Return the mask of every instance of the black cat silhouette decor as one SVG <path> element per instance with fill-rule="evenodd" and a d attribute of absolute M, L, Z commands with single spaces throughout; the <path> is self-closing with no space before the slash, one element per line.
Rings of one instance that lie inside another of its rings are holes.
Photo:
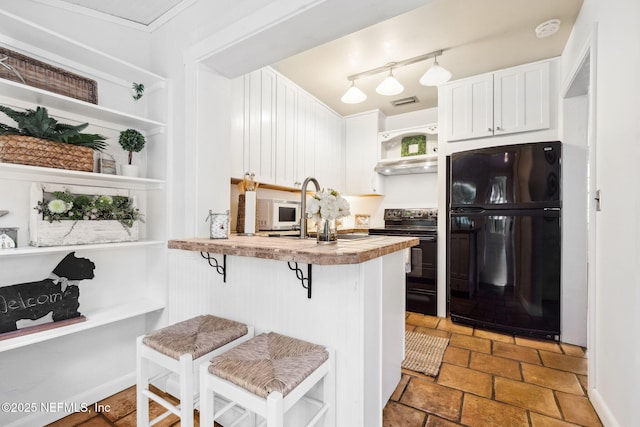
<path fill-rule="evenodd" d="M 36 320 L 46 316 L 51 313 L 54 322 L 80 317 L 79 306 L 79 290 L 78 283 L 82 280 L 94 278 L 95 265 L 90 259 L 76 257 L 75 252 L 71 252 L 63 258 L 46 279 L 34 282 L 23 283 L 0 287 L 0 334 L 18 330 L 16 322 L 25 319 Z"/>

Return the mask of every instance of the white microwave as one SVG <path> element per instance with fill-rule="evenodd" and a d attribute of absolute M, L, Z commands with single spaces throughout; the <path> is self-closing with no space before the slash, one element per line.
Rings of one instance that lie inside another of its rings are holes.
<path fill-rule="evenodd" d="M 300 224 L 300 216 L 301 206 L 300 202 L 288 200 L 258 199 L 257 204 L 258 224 L 259 230 L 290 230 L 297 229 Z"/>

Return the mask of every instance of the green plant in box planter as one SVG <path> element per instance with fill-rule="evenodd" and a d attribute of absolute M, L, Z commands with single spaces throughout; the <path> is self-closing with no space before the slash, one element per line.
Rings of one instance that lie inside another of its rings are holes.
<path fill-rule="evenodd" d="M 413 136 L 408 136 L 403 138 L 401 142 L 401 155 L 402 157 L 419 155 L 426 154 L 426 135 L 415 135 Z"/>
<path fill-rule="evenodd" d="M 123 149 L 128 152 L 128 165 L 123 165 L 122 169 L 123 175 L 136 176 L 138 175 L 137 167 L 132 165 L 133 152 L 139 152 L 144 148 L 146 141 L 144 136 L 138 131 L 134 129 L 128 129 L 120 133 L 119 142 Z"/>
<path fill-rule="evenodd" d="M 111 188 L 75 186 L 65 187 L 55 184 L 32 183 L 31 202 L 34 207 L 29 219 L 29 240 L 31 246 L 53 246 L 134 241 L 138 240 L 139 232 L 139 222 L 143 222 L 142 215 L 135 205 L 135 199 L 128 190 Z"/>
<path fill-rule="evenodd" d="M 34 110 L 17 111 L 0 104 L 0 111 L 16 122 L 17 128 L 0 122 L 0 161 L 4 162 L 67 169 L 87 171 L 93 171 L 93 152 L 103 150 L 106 146 L 105 137 L 100 135 L 80 132 L 87 127 L 88 123 L 77 125 L 64 124 L 49 116 L 47 109 L 39 106 Z"/>

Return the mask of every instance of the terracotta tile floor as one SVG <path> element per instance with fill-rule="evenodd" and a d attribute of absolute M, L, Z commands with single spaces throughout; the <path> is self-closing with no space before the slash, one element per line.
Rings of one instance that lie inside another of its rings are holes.
<path fill-rule="evenodd" d="M 448 427 L 452 426 L 505 427 L 540 427 L 603 426 L 586 396 L 587 377 L 587 363 L 583 348 L 571 345 L 510 336 L 454 324 L 450 320 L 407 312 L 406 329 L 450 338 L 439 375 L 435 378 L 404 369 L 402 379 L 384 410 L 384 427 Z M 106 426 L 135 427 L 135 387 L 131 387 L 98 403 L 110 411 L 105 411 L 73 414 L 50 425 L 57 427 L 95 427 Z M 172 415 L 156 425 L 162 427 L 179 426 L 178 418 Z M 163 412 L 163 408 L 151 401 L 150 408 L 152 416 Z"/>
<path fill-rule="evenodd" d="M 571 345 L 511 336 L 455 324 L 446 319 L 408 312 L 406 320 L 406 329 L 451 338 L 439 374 L 434 378 L 403 369 L 402 379 L 384 410 L 384 427 L 447 427 L 451 426 L 506 427 L 516 426 L 535 427 L 603 426 L 587 397 L 587 362 L 583 348 Z"/>

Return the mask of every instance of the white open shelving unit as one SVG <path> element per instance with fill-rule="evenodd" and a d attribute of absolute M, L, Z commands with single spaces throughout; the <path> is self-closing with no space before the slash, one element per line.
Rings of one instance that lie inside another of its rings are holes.
<path fill-rule="evenodd" d="M 115 305 L 98 305 L 91 310 L 79 310 L 86 317 L 85 321 L 16 337 L 0 340 L 0 353 L 162 310 L 166 305 L 166 282 L 159 266 L 163 265 L 163 255 L 166 251 L 166 227 L 164 214 L 153 215 L 159 209 L 166 210 L 166 185 L 167 153 L 169 144 L 166 120 L 168 120 L 168 82 L 160 76 L 4 11 L 0 10 L 0 45 L 62 68 L 93 78 L 110 91 L 106 98 L 112 103 L 115 98 L 113 88 L 126 99 L 131 82 L 144 82 L 147 96 L 145 112 L 133 114 L 117 105 L 97 105 L 0 78 L 0 103 L 18 103 L 35 107 L 39 105 L 56 111 L 57 116 L 80 120 L 109 129 L 114 133 L 127 128 L 137 129 L 147 136 L 146 163 L 154 162 L 153 174 L 162 175 L 151 178 L 138 178 L 4 163 L 0 164 L 0 208 L 16 212 L 9 221 L 9 216 L 0 219 L 0 228 L 11 227 L 16 220 L 22 229 L 29 221 L 22 216 L 31 208 L 25 204 L 24 187 L 34 182 L 121 188 L 134 190 L 145 199 L 148 212 L 143 212 L 148 223 L 146 233 L 139 241 L 131 242 L 51 247 L 26 247 L 24 238 L 15 249 L 0 250 L 0 269 L 23 265 L 25 256 L 31 262 L 38 263 L 38 257 L 55 255 L 73 251 L 91 251 L 97 257 L 107 257 L 112 264 L 122 265 L 122 259 L 131 255 L 135 260 L 121 268 L 135 269 L 136 276 L 143 278 L 128 284 L 115 284 L 121 288 L 133 287 L 132 295 L 144 295 L 130 301 L 125 294 Z M 0 286 L 7 286 L 17 282 L 0 282 Z"/>

